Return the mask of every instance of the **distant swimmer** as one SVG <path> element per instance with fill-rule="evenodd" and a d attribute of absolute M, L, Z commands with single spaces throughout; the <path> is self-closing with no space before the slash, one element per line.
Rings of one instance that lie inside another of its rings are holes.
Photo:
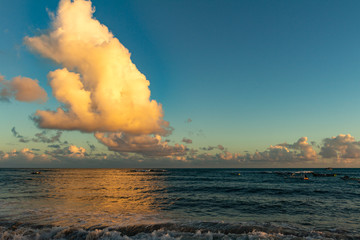
<path fill-rule="evenodd" d="M 348 180 L 359 181 L 360 183 L 360 178 L 351 177 L 347 176 L 341 177 L 342 180 Z"/>

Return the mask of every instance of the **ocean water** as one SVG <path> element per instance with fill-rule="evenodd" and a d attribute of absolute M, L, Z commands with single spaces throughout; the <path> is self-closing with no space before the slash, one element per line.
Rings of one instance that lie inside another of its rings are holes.
<path fill-rule="evenodd" d="M 31 174 L 35 169 L 0 169 L 0 239 L 360 239 L 360 169 L 163 169 L 40 169 L 41 174 Z M 305 180 L 305 174 L 309 179 Z"/>

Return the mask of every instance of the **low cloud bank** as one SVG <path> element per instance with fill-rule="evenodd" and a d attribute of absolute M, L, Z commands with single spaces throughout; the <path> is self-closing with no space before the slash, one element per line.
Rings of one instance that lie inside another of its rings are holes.
<path fill-rule="evenodd" d="M 171 146 L 158 135 L 154 136 L 144 135 L 129 135 L 122 133 L 107 133 L 97 132 L 95 135 L 99 142 L 108 147 L 111 152 L 100 152 L 94 145 L 87 143 L 89 149 L 87 150 L 83 147 L 72 144 L 66 146 L 56 145 L 49 145 L 47 150 L 42 153 L 38 150 L 31 150 L 26 147 L 20 150 L 13 150 L 9 152 L 0 151 L 0 161 L 7 166 L 12 163 L 37 164 L 53 164 L 53 166 L 89 166 L 86 164 L 96 167 L 100 167 L 104 166 L 111 167 L 312 167 L 316 166 L 321 167 L 331 166 L 344 167 L 360 167 L 360 142 L 356 141 L 354 137 L 349 134 L 340 134 L 335 137 L 325 138 L 320 146 L 315 147 L 314 143 L 308 144 L 308 138 L 304 137 L 300 138 L 292 144 L 284 143 L 269 146 L 266 150 L 242 154 L 238 152 L 231 152 L 221 145 L 213 148 L 206 148 L 197 150 L 178 144 Z"/>

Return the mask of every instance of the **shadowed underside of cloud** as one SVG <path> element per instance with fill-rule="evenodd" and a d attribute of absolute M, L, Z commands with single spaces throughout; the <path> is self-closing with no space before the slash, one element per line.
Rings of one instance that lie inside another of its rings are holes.
<path fill-rule="evenodd" d="M 47 135 L 47 131 L 43 131 L 34 135 L 36 136 L 33 138 L 32 139 L 33 142 L 53 143 L 56 142 L 61 143 L 60 138 L 62 134 L 62 131 L 56 131 L 56 134 L 52 136 L 48 137 Z"/>
<path fill-rule="evenodd" d="M 3 76 L 0 75 L 0 100 L 3 101 L 10 102 L 10 99 L 14 98 L 19 101 L 28 102 L 34 102 L 43 103 L 47 101 L 47 94 L 45 90 L 39 86 L 38 80 L 34 80 L 26 77 L 20 77 L 22 76 L 15 77 L 10 80 L 5 80 Z"/>
<path fill-rule="evenodd" d="M 182 140 L 182 142 L 189 144 L 192 144 L 192 140 L 184 137 Z"/>
<path fill-rule="evenodd" d="M 296 142 L 292 144 L 282 143 L 283 144 L 272 145 L 264 151 L 257 151 L 253 154 L 247 153 L 246 154 L 234 153 L 227 151 L 222 145 L 199 148 L 204 151 L 221 150 L 221 153 L 212 154 L 208 153 L 204 153 L 192 156 L 193 160 L 198 159 L 196 160 L 208 161 L 223 160 L 241 163 L 242 164 L 259 164 L 276 163 L 280 164 L 289 163 L 316 162 L 317 158 L 317 153 L 309 143 L 307 137 L 302 137 Z"/>
<path fill-rule="evenodd" d="M 61 0 L 56 15 L 53 20 L 51 29 L 45 34 L 35 37 L 26 37 L 25 42 L 32 50 L 62 65 L 64 68 L 48 73 L 49 82 L 56 99 L 65 105 L 65 109 L 59 108 L 55 111 L 37 111 L 34 118 L 40 128 L 46 128 L 68 130 L 79 130 L 85 132 L 93 132 L 97 131 L 108 132 L 124 132 L 128 134 L 156 134 L 165 135 L 171 132 L 168 122 L 163 120 L 162 106 L 150 98 L 149 82 L 131 61 L 129 52 L 108 29 L 93 17 L 94 10 L 91 5 L 91 1 L 79 0 L 72 1 L 68 0 Z"/>
<path fill-rule="evenodd" d="M 173 146 L 168 145 L 168 142 L 162 140 L 160 135 L 153 136 L 147 135 L 134 135 L 122 133 L 104 133 L 98 132 L 94 134 L 98 141 L 107 146 L 109 150 L 119 152 L 125 152 L 136 153 L 140 154 L 144 156 L 155 157 L 177 157 L 179 158 L 185 155 L 189 149 L 187 149 L 184 145 L 176 144 Z"/>
<path fill-rule="evenodd" d="M 85 148 L 81 147 L 77 147 L 76 145 L 70 145 L 70 146 L 62 148 L 62 149 L 59 148 L 55 150 L 45 152 L 46 154 L 53 157 L 53 158 L 57 158 L 59 159 L 67 157 L 68 158 L 77 158 L 79 159 L 84 158 L 89 155 L 86 152 Z"/>
<path fill-rule="evenodd" d="M 319 154 L 320 155 L 324 158 L 335 158 L 339 160 L 344 159 L 345 159 L 350 162 L 356 159 L 360 158 L 360 142 L 356 141 L 354 137 L 349 134 L 339 134 L 338 136 L 329 138 L 325 138 L 323 141 L 323 145 Z"/>
<path fill-rule="evenodd" d="M 268 149 L 262 152 L 256 151 L 253 155 L 249 154 L 245 154 L 245 159 L 248 161 L 271 162 L 315 162 L 317 159 L 317 154 L 312 145 L 307 142 L 308 141 L 307 137 L 301 137 L 298 141 L 292 144 L 282 143 L 283 144 L 278 144 L 274 146 L 271 145 Z"/>
<path fill-rule="evenodd" d="M 225 149 L 222 145 L 217 145 L 219 146 L 213 146 L 203 147 L 199 149 L 206 151 L 210 151 L 216 149 L 218 149 L 222 151 Z"/>
<path fill-rule="evenodd" d="M 15 127 L 14 126 L 11 130 L 12 133 L 14 137 L 18 138 L 19 139 L 19 143 L 20 142 L 26 143 L 30 141 L 16 131 Z"/>

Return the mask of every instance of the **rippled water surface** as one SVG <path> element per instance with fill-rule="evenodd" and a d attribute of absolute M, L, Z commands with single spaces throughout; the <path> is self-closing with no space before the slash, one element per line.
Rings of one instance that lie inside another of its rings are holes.
<path fill-rule="evenodd" d="M 40 237 L 47 233 L 45 238 L 70 238 L 69 229 L 76 229 L 70 234 L 83 234 L 82 239 L 92 233 L 97 240 L 112 234 L 116 240 L 125 236 L 135 238 L 175 238 L 203 239 L 211 238 L 226 239 L 254 236 L 254 239 L 280 238 L 291 237 L 341 239 L 355 239 L 359 238 L 360 210 L 360 169 L 337 169 L 331 170 L 317 169 L 156 169 L 151 171 L 144 169 L 42 169 L 40 174 L 32 174 L 33 169 L 0 169 L 0 230 L 4 236 L 16 234 L 30 239 L 36 236 Z M 321 175 L 315 177 L 311 172 L 303 172 L 310 171 Z M 349 176 L 349 180 L 343 180 L 343 176 Z M 310 178 L 304 181 L 305 174 Z M 326 176 L 320 174 L 326 174 L 335 176 Z"/>

